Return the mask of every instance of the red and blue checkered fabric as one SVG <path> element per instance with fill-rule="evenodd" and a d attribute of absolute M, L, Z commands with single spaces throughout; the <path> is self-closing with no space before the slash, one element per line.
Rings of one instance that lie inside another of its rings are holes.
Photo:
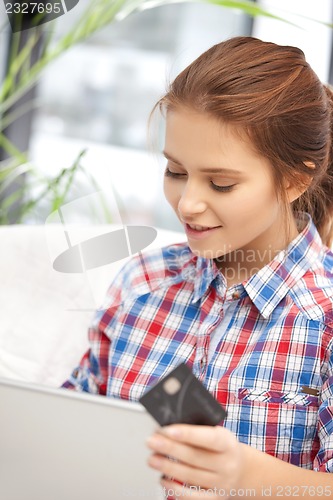
<path fill-rule="evenodd" d="M 307 222 L 303 230 L 284 251 L 278 253 L 272 261 L 247 280 L 227 289 L 225 279 L 213 260 L 201 258 L 194 255 L 186 244 L 177 244 L 139 254 L 127 262 L 110 287 L 105 303 L 97 312 L 89 330 L 90 348 L 63 387 L 135 401 L 153 384 L 181 362 L 186 362 L 197 377 L 229 412 L 224 425 L 234 433 L 240 441 L 295 465 L 325 472 L 333 471 L 333 254 L 323 243 L 310 217 L 304 213 Z M 221 337 L 212 355 L 208 356 L 210 337 L 213 332 Z M 236 301 L 231 318 L 226 314 L 228 324 L 224 324 L 223 305 Z"/>

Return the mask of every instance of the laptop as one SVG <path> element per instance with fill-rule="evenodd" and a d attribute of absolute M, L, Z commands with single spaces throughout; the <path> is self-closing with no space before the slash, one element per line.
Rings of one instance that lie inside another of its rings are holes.
<path fill-rule="evenodd" d="M 112 500 L 133 499 L 162 500 L 164 496 L 159 481 L 160 474 L 147 466 L 147 459 L 150 453 L 144 441 L 157 429 L 158 425 L 140 404 L 95 395 L 78 393 L 64 389 L 50 388 L 0 378 L 0 500 Z"/>

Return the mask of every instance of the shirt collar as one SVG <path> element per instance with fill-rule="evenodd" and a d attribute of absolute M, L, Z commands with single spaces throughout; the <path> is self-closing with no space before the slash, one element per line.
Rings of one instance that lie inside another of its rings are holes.
<path fill-rule="evenodd" d="M 311 267 L 317 258 L 322 248 L 322 241 L 310 215 L 306 213 L 299 214 L 299 222 L 306 225 L 304 228 L 293 241 L 289 244 L 287 248 L 278 253 L 271 262 L 262 268 L 242 284 L 248 295 L 263 317 L 267 319 L 280 302 L 286 296 L 290 289 Z M 215 263 L 212 259 L 207 259 L 198 257 L 196 263 L 193 302 L 198 301 L 205 293 L 215 279 L 220 282 L 225 281 Z"/>
<path fill-rule="evenodd" d="M 299 221 L 305 223 L 305 227 L 289 245 L 286 249 L 278 253 L 272 261 L 243 283 L 247 293 L 263 317 L 267 319 L 273 311 L 294 285 L 312 266 L 322 249 L 322 242 L 319 234 L 309 214 L 303 213 L 299 215 Z"/>
<path fill-rule="evenodd" d="M 213 259 L 209 259 L 198 257 L 196 263 L 196 278 L 194 284 L 194 291 L 193 296 L 192 303 L 197 302 L 205 293 L 216 277 L 220 278 L 220 273 Z"/>

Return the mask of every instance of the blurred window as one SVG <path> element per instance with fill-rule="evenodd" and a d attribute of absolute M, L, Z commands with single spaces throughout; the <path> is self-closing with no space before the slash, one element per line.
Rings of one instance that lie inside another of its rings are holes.
<path fill-rule="evenodd" d="M 71 49 L 50 66 L 40 82 L 39 89 L 42 105 L 36 115 L 34 126 L 35 135 L 40 132 L 116 145 L 124 147 L 146 149 L 146 126 L 148 115 L 155 102 L 165 90 L 166 82 L 208 47 L 228 37 L 240 34 L 249 34 L 251 22 L 246 16 L 229 9 L 207 4 L 183 3 L 162 6 L 132 14 L 123 20 L 113 23 L 83 43 Z M 78 6 L 57 22 L 59 36 L 64 32 L 85 7 L 86 2 L 81 0 Z"/>

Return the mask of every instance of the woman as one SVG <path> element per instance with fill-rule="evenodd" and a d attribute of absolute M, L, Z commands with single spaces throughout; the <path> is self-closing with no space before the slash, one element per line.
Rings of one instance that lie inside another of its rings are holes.
<path fill-rule="evenodd" d="M 229 412 L 223 427 L 177 425 L 166 427 L 148 440 L 152 453 L 149 463 L 160 472 L 167 497 L 228 498 L 250 494 L 259 497 L 300 496 L 304 498 L 333 495 L 333 467 L 333 255 L 329 248 L 333 238 L 332 92 L 318 80 L 299 49 L 280 46 L 247 37 L 237 37 L 214 46 L 196 60 L 177 77 L 157 106 L 166 116 L 166 132 L 164 154 L 167 160 L 164 185 L 166 197 L 184 226 L 189 242 L 139 254 L 127 263 L 110 288 L 107 300 L 97 314 L 89 332 L 91 346 L 65 387 L 136 401 L 153 384 L 181 362 L 186 362 L 197 377 Z"/>

